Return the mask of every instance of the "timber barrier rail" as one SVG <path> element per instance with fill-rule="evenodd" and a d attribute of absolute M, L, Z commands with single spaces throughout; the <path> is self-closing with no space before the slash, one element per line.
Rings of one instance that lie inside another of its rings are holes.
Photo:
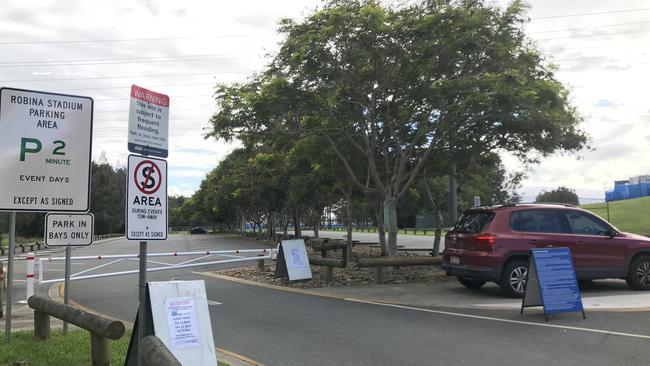
<path fill-rule="evenodd" d="M 111 351 L 110 340 L 116 340 L 121 338 L 125 332 L 125 327 L 122 322 L 110 319 L 84 311 L 72 306 L 57 302 L 41 296 L 31 296 L 28 300 L 28 304 L 30 308 L 34 309 L 34 335 L 35 339 L 43 341 L 47 340 L 50 336 L 50 315 L 89 331 L 91 335 L 91 354 L 92 364 L 98 366 L 111 366 Z"/>
<path fill-rule="evenodd" d="M 145 366 L 183 366 L 178 360 L 160 339 L 154 335 L 150 335 L 143 338 L 142 342 L 143 352 L 142 350 L 143 358 L 143 362 Z"/>

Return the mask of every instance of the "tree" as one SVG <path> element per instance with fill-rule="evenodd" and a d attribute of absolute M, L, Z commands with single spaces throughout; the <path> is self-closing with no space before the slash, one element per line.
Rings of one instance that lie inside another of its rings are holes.
<path fill-rule="evenodd" d="M 334 0 L 302 21 L 282 20 L 280 31 L 285 36 L 278 54 L 267 71 L 247 84 L 221 87 L 217 96 L 220 111 L 212 118 L 213 130 L 209 135 L 228 138 L 239 137 L 245 140 L 256 134 L 316 135 L 332 148 L 353 183 L 363 192 L 379 199 L 384 210 L 388 228 L 387 255 L 394 256 L 397 251 L 397 204 L 409 190 L 434 152 L 454 165 L 465 156 L 479 156 L 497 150 L 509 151 L 526 163 L 531 163 L 557 150 L 576 151 L 586 143 L 586 135 L 579 128 L 580 119 L 568 101 L 568 94 L 524 35 L 525 9 L 521 2 L 516 1 L 504 10 L 472 0 L 434 0 L 385 8 L 378 1 Z M 353 164 L 361 162 L 367 167 L 363 170 L 355 169 Z"/>
<path fill-rule="evenodd" d="M 538 194 L 536 198 L 536 202 L 546 202 L 561 203 L 565 203 L 573 205 L 579 205 L 579 198 L 575 191 L 564 186 L 561 186 L 556 189 L 549 191 L 544 190 Z"/>
<path fill-rule="evenodd" d="M 95 234 L 104 234 L 124 232 L 125 217 L 126 189 L 126 170 L 123 168 L 114 169 L 109 163 L 99 163 L 92 162 L 92 174 L 90 208 L 90 212 L 94 214 L 94 230 Z"/>

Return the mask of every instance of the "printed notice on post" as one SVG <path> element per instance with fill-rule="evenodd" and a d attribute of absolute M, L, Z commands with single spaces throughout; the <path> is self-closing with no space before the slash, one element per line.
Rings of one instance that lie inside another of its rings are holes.
<path fill-rule="evenodd" d="M 171 343 L 171 348 L 179 348 L 199 346 L 199 342 L 198 329 L 196 319 L 196 313 L 193 298 L 188 297 L 176 298 L 166 300 L 167 319 Z"/>

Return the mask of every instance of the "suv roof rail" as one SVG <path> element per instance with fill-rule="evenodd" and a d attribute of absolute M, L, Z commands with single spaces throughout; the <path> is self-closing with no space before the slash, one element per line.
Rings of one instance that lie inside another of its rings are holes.
<path fill-rule="evenodd" d="M 501 205 L 501 207 L 516 207 L 520 205 L 533 205 L 537 204 L 550 205 L 555 205 L 567 207 L 577 207 L 574 205 L 565 203 L 553 202 L 518 202 L 520 203 L 516 203 Z"/>
<path fill-rule="evenodd" d="M 578 206 L 576 206 L 571 204 L 554 202 L 520 202 L 516 203 L 501 204 L 491 205 L 484 205 L 472 207 L 467 209 L 480 209 L 501 208 L 516 207 L 520 206 L 529 205 L 554 205 L 566 207 L 570 207 L 574 208 Z"/>

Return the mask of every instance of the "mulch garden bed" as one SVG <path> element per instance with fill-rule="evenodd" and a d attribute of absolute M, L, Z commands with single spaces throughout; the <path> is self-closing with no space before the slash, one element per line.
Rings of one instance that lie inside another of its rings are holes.
<path fill-rule="evenodd" d="M 217 271 L 221 274 L 263 283 L 302 288 L 313 288 L 330 287 L 375 285 L 375 268 L 333 268 L 333 282 L 325 282 L 326 267 L 311 265 L 313 279 L 309 281 L 295 282 L 290 284 L 287 279 L 274 279 L 276 262 L 274 260 L 271 264 L 267 264 L 263 269 L 259 269 L 255 266 Z M 449 281 L 454 278 L 446 275 L 444 271 L 437 265 L 431 266 L 403 266 L 398 268 L 390 267 L 384 267 L 384 284 L 427 283 Z M 360 258 L 380 258 L 379 248 L 375 248 L 367 246 L 356 246 L 353 251 L 353 256 Z M 421 252 L 400 252 L 399 256 L 429 256 Z M 328 258 L 341 258 L 342 250 L 328 252 Z M 307 248 L 309 256 L 320 256 L 320 252 Z"/>

